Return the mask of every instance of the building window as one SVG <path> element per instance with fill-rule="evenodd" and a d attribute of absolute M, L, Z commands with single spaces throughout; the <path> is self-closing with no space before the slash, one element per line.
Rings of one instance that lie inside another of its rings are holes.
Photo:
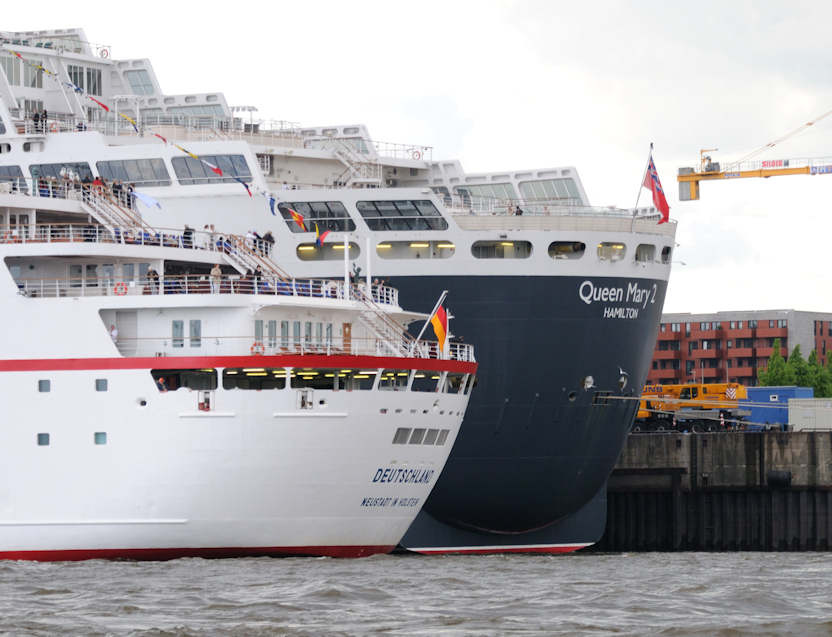
<path fill-rule="evenodd" d="M 749 320 L 748 323 L 748 328 L 752 329 L 756 329 L 758 326 L 758 321 L 756 320 Z"/>
<path fill-rule="evenodd" d="M 108 391 L 108 379 L 95 379 L 95 390 L 98 392 L 104 392 Z"/>
<path fill-rule="evenodd" d="M 779 319 L 777 322 L 777 327 L 780 328 L 786 328 L 787 326 L 787 320 L 785 319 Z"/>
<path fill-rule="evenodd" d="M 192 348 L 201 347 L 201 320 L 190 320 L 189 325 L 189 335 L 190 345 Z"/>
<path fill-rule="evenodd" d="M 708 322 L 704 322 L 700 323 L 700 330 L 703 331 L 709 331 L 711 328 L 711 324 Z"/>
<path fill-rule="evenodd" d="M 94 432 L 94 445 L 105 445 L 107 442 L 107 432 Z"/>
<path fill-rule="evenodd" d="M 671 331 L 674 332 L 681 332 L 681 324 L 679 323 L 671 323 Z"/>
<path fill-rule="evenodd" d="M 172 320 L 172 346 L 175 348 L 180 348 L 184 347 L 184 321 L 180 320 Z"/>
<path fill-rule="evenodd" d="M 50 433 L 37 433 L 37 446 L 49 446 L 50 442 Z"/>
<path fill-rule="evenodd" d="M 662 323 L 660 326 L 660 329 L 662 333 L 664 333 L 666 332 L 667 324 Z"/>
<path fill-rule="evenodd" d="M 47 393 L 51 391 L 51 380 L 47 379 L 42 379 L 38 381 L 38 391 L 42 393 Z"/>

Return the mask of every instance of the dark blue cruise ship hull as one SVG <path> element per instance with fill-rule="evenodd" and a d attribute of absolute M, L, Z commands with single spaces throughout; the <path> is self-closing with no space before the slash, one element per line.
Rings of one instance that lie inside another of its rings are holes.
<path fill-rule="evenodd" d="M 605 528 L 605 483 L 618 457 L 638 405 L 636 399 L 647 376 L 666 289 L 666 281 L 597 277 L 481 276 L 448 276 L 444 277 L 395 277 L 390 281 L 410 307 L 431 307 L 441 289 L 450 290 L 446 306 L 454 316 L 449 330 L 474 345 L 479 366 L 478 377 L 461 430 L 445 468 L 423 510 L 401 542 L 406 549 L 432 551 L 569 550 L 598 541 Z M 621 376 L 626 375 L 627 385 L 621 389 Z"/>

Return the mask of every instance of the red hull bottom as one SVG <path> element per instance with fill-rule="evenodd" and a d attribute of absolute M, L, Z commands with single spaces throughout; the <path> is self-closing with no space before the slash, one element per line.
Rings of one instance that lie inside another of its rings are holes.
<path fill-rule="evenodd" d="M 294 556 L 327 557 L 365 557 L 376 554 L 383 554 L 391 552 L 395 546 L 315 546 L 293 547 L 237 547 L 114 549 L 43 550 L 35 551 L 0 551 L 0 560 L 55 561 L 77 561 L 95 559 L 111 559 L 161 561 L 189 557 L 212 558 L 265 557 L 290 557 Z"/>

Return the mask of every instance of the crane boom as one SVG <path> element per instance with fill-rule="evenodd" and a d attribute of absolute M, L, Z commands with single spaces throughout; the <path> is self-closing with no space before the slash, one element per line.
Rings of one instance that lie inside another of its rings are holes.
<path fill-rule="evenodd" d="M 679 168 L 677 179 L 679 186 L 679 195 L 680 201 L 699 200 L 699 181 L 759 177 L 765 178 L 779 176 L 805 174 L 809 175 L 822 174 L 832 174 L 832 158 L 818 158 L 784 159 L 739 162 L 727 165 L 724 171 L 718 162 L 712 162 L 709 156 L 703 154 L 699 171 L 692 167 L 685 167 Z"/>

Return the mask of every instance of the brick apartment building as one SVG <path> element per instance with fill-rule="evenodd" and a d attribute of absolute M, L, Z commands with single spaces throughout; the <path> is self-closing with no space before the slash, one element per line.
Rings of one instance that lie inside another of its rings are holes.
<path fill-rule="evenodd" d="M 680 313 L 663 315 L 647 383 L 675 384 L 694 381 L 707 382 L 737 382 L 750 386 L 757 385 L 757 369 L 766 364 L 773 351 L 774 340 L 780 338 L 783 357 L 787 356 L 798 343 L 804 358 L 808 358 L 811 351 L 816 349 L 821 364 L 825 364 L 828 357 L 832 358 L 832 313 L 803 312 L 792 310 L 762 310 L 700 314 Z"/>

